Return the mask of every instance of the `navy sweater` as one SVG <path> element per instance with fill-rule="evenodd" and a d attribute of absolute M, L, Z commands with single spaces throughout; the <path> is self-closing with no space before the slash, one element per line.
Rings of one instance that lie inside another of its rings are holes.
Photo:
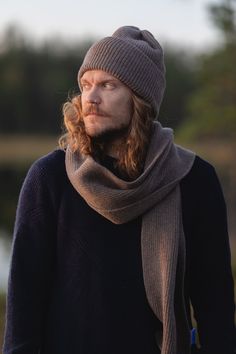
<path fill-rule="evenodd" d="M 160 352 L 155 344 L 154 333 L 161 324 L 153 313 L 147 301 L 143 282 L 141 258 L 141 217 L 122 225 L 115 225 L 91 209 L 76 191 L 68 180 L 65 169 L 65 155 L 63 151 L 57 150 L 35 162 L 28 173 L 21 191 L 16 216 L 7 301 L 7 311 L 4 350 L 4 354 L 156 354 Z M 185 287 L 186 303 L 190 297 L 197 323 L 203 354 L 232 354 L 235 340 L 233 279 L 231 271 L 226 209 L 223 194 L 214 169 L 210 164 L 196 156 L 191 172 L 181 181 L 182 210 L 187 252 L 187 265 Z M 106 166 L 112 170 L 112 166 L 108 161 Z"/>

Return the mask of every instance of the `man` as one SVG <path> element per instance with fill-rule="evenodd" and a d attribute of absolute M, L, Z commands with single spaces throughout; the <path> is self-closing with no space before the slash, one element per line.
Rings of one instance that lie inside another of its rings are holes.
<path fill-rule="evenodd" d="M 225 204 L 220 185 L 213 167 L 192 152 L 174 144 L 172 130 L 161 126 L 156 120 L 165 88 L 165 69 L 162 49 L 150 32 L 129 25 L 118 29 L 111 37 L 107 37 L 94 44 L 89 50 L 79 71 L 78 80 L 82 93 L 64 105 L 64 119 L 67 133 L 60 140 L 61 148 L 35 162 L 28 173 L 21 192 L 17 210 L 9 284 L 4 354 L 49 354 L 186 354 L 195 350 L 190 341 L 191 328 L 190 301 L 196 318 L 202 354 L 234 354 L 234 299 Z"/>

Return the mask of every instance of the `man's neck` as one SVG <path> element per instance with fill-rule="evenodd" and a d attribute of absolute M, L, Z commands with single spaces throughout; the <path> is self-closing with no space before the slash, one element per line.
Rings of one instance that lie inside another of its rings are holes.
<path fill-rule="evenodd" d="M 118 159 L 119 155 L 119 152 L 121 144 L 126 144 L 125 139 L 116 139 L 118 140 L 114 140 L 106 146 L 105 150 L 105 154 L 112 157 L 116 159 Z"/>

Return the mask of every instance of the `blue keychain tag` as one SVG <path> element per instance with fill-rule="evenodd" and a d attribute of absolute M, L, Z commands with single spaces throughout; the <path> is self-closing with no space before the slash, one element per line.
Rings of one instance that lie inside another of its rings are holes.
<path fill-rule="evenodd" d="M 191 333 L 191 343 L 192 347 L 194 345 L 196 345 L 196 328 L 192 328 Z"/>

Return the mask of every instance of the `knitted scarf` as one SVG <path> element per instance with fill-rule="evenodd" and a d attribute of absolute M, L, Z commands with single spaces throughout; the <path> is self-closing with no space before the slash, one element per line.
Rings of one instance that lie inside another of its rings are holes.
<path fill-rule="evenodd" d="M 163 128 L 160 123 L 155 122 L 143 172 L 138 178 L 130 182 L 120 179 L 90 156 L 84 156 L 77 153 L 72 153 L 68 146 L 66 153 L 66 168 L 69 180 L 77 191 L 85 200 L 90 207 L 115 224 L 125 223 L 142 215 L 141 243 L 144 284 L 148 301 L 153 311 L 163 325 L 162 333 L 156 333 L 156 339 L 162 354 L 190 354 L 190 330 L 188 325 L 184 300 L 185 247 L 185 241 L 183 228 L 180 190 L 179 181 L 190 171 L 195 157 L 194 153 L 173 143 L 173 131 L 169 128 Z"/>

